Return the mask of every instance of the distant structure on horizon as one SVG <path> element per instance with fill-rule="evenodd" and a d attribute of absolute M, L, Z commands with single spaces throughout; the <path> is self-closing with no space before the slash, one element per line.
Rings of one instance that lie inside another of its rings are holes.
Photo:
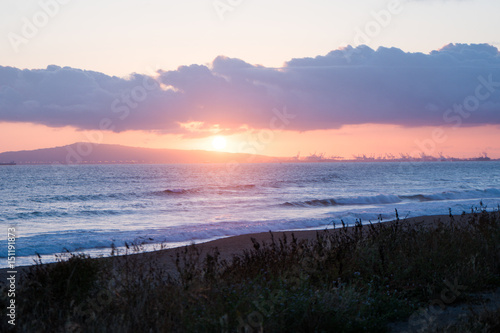
<path fill-rule="evenodd" d="M 347 159 L 340 156 L 335 156 L 325 157 L 325 153 L 314 153 L 307 156 L 301 157 L 300 152 L 295 156 L 291 157 L 287 162 L 441 162 L 450 161 L 448 162 L 457 161 L 489 161 L 493 160 L 484 152 L 478 157 L 470 158 L 460 158 L 445 156 L 440 152 L 438 157 L 433 156 L 422 153 L 418 157 L 414 157 L 409 154 L 401 153 L 399 157 L 389 153 L 377 157 L 373 154 L 368 156 L 364 154 L 360 155 L 353 155 L 353 159 Z"/>
<path fill-rule="evenodd" d="M 481 157 L 474 158 L 470 160 L 477 161 L 491 161 L 491 158 L 486 155 L 488 154 L 484 152 Z"/>

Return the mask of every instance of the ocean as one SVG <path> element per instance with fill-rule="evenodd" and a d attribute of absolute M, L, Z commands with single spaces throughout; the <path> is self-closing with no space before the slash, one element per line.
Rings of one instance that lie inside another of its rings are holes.
<path fill-rule="evenodd" d="M 16 266 L 32 264 L 38 253 L 45 262 L 55 261 L 55 254 L 68 251 L 88 253 L 92 256 L 110 255 L 112 245 L 122 250 L 126 243 L 139 245 L 148 251 L 164 247 L 173 247 L 236 235 L 258 232 L 330 228 L 341 225 L 341 221 L 348 225 L 360 220 L 364 223 L 393 220 L 397 209 L 401 218 L 425 215 L 447 215 L 450 209 L 456 215 L 482 204 L 494 210 L 500 203 L 500 161 L 488 162 L 318 163 L 248 164 L 94 165 L 21 165 L 0 167 L 0 223 L 3 227 L 0 233 L 0 267 L 7 267 L 7 228 L 16 228 Z"/>

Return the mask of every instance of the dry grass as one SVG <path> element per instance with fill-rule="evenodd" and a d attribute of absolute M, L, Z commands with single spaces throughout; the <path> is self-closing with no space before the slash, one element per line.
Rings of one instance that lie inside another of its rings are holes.
<path fill-rule="evenodd" d="M 500 211 L 488 212 L 480 206 L 466 216 L 446 224 L 436 221 L 435 227 L 427 228 L 398 221 L 388 224 L 363 225 L 359 222 L 355 228 L 345 228 L 336 233 L 318 232 L 315 241 L 298 241 L 295 237 L 275 239 L 267 243 L 254 242 L 254 248 L 225 261 L 216 249 L 205 255 L 195 246 L 184 247 L 177 252 L 176 263 L 178 275 L 175 279 L 153 262 L 140 262 L 135 256 L 126 256 L 123 264 L 113 266 L 81 255 L 73 255 L 52 265 L 34 265 L 18 286 L 18 330 L 29 332 L 328 332 L 384 332 L 390 322 L 406 319 L 420 307 L 441 296 L 446 281 L 455 281 L 469 292 L 486 290 L 500 286 Z M 498 313 L 484 314 L 463 324 L 475 326 L 479 321 L 485 327 L 498 327 Z M 453 303 L 467 300 L 463 291 L 453 297 Z M 7 299 L 3 292 L 0 306 L 6 306 Z M 7 331 L 8 327 L 3 319 L 0 329 Z"/>

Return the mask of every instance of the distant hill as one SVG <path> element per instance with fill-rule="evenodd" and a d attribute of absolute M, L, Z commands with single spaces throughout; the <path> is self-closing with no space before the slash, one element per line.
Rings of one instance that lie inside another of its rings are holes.
<path fill-rule="evenodd" d="M 51 164 L 55 163 L 68 164 L 137 164 L 142 163 L 146 164 L 175 163 L 229 163 L 233 162 L 244 163 L 253 163 L 278 162 L 283 159 L 261 155 L 242 154 L 197 150 L 154 149 L 148 148 L 131 147 L 119 145 L 84 143 L 80 142 L 66 146 L 26 151 L 6 152 L 0 154 L 0 163 L 15 161 L 18 164 Z"/>

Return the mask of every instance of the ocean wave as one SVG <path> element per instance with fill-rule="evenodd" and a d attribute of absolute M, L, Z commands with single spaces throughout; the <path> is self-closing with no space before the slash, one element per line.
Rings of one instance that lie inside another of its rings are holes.
<path fill-rule="evenodd" d="M 388 195 L 378 194 L 380 195 L 370 196 L 344 197 L 323 199 L 317 199 L 304 201 L 294 202 L 286 202 L 282 205 L 288 206 L 299 207 L 329 206 L 346 205 L 364 205 L 383 204 L 398 203 L 402 201 L 398 196 L 394 195 Z"/>
<path fill-rule="evenodd" d="M 114 210 L 107 209 L 103 210 L 89 210 L 77 211 L 76 213 L 87 216 L 99 216 L 116 215 L 127 214 L 127 212 L 127 211 L 123 210 L 117 211 L 119 210 Z M 130 212 L 128 212 L 128 213 L 132 213 Z"/>
<path fill-rule="evenodd" d="M 40 203 L 69 202 L 77 202 L 100 201 L 106 201 L 110 199 L 119 200 L 127 200 L 137 195 L 133 192 L 131 193 L 121 193 L 99 194 L 83 194 L 67 195 L 45 196 L 40 196 L 29 198 L 28 200 L 33 202 Z"/>
<path fill-rule="evenodd" d="M 330 206 L 353 205 L 393 204 L 399 203 L 405 201 L 416 201 L 420 202 L 435 201 L 457 200 L 472 199 L 476 199 L 480 200 L 484 198 L 500 198 L 500 189 L 490 188 L 491 189 L 479 190 L 452 191 L 428 194 L 398 195 L 393 195 L 381 194 L 369 196 L 344 197 L 320 199 L 315 199 L 302 201 L 288 202 L 281 204 L 282 206 L 297 207 L 321 207 Z"/>
<path fill-rule="evenodd" d="M 68 251 L 72 252 L 93 249 L 110 249 L 112 245 L 121 246 L 125 244 L 166 244 L 183 242 L 187 245 L 193 242 L 207 241 L 206 240 L 251 233 L 267 232 L 271 230 L 284 230 L 308 228 L 326 227 L 332 223 L 330 218 L 323 219 L 291 220 L 268 220 L 259 222 L 253 221 L 230 221 L 210 223 L 201 225 L 183 225 L 167 228 L 148 229 L 129 231 L 105 230 L 69 230 L 64 232 L 40 234 L 28 237 L 19 237 L 16 241 L 20 249 L 15 253 L 19 256 L 28 256 L 38 254 L 45 255 Z M 1 251 L 7 246 L 2 246 L 7 242 L 0 239 L 0 259 L 7 255 L 6 251 Z"/>
<path fill-rule="evenodd" d="M 57 217 L 68 217 L 69 213 L 68 212 L 60 211 L 34 211 L 30 212 L 24 212 L 7 215 L 4 217 L 8 220 L 15 220 L 20 219 L 22 220 L 36 218 Z"/>
<path fill-rule="evenodd" d="M 453 200 L 472 199 L 495 198 L 500 198 L 500 189 L 492 188 L 481 190 L 477 189 L 473 190 L 453 191 L 446 191 L 438 193 L 428 194 L 419 194 L 413 195 L 399 196 L 403 199 L 421 201 L 434 201 Z"/>
<path fill-rule="evenodd" d="M 73 218 L 78 218 L 84 216 L 105 216 L 116 215 L 133 214 L 134 212 L 130 210 L 123 210 L 101 209 L 103 210 L 95 209 L 91 209 L 89 210 L 72 210 L 74 211 L 57 210 L 39 211 L 23 212 L 11 214 L 7 214 L 2 217 L 9 221 L 22 220 L 27 220 L 47 218 L 56 218 L 60 219 Z"/>
<path fill-rule="evenodd" d="M 190 193 L 194 192 L 193 190 L 181 189 L 169 189 L 162 191 L 158 192 L 154 192 L 160 194 L 172 195 L 176 195 Z"/>
<path fill-rule="evenodd" d="M 417 194 L 415 195 L 403 195 L 399 196 L 400 198 L 404 200 L 417 201 L 423 202 L 427 201 L 431 201 L 433 200 L 429 197 L 425 195 L 421 194 Z"/>
<path fill-rule="evenodd" d="M 252 189 L 256 188 L 256 185 L 252 184 L 242 184 L 240 185 L 233 185 L 223 186 L 219 186 L 216 188 L 223 190 L 245 190 Z"/>
<path fill-rule="evenodd" d="M 218 192 L 233 191 L 244 191 L 256 188 L 256 185 L 252 184 L 237 184 L 235 185 L 211 186 L 196 188 L 185 189 L 183 188 L 172 189 L 168 189 L 161 191 L 153 192 L 154 194 L 165 195 L 179 195 L 192 194 L 197 193 L 214 191 Z"/>

